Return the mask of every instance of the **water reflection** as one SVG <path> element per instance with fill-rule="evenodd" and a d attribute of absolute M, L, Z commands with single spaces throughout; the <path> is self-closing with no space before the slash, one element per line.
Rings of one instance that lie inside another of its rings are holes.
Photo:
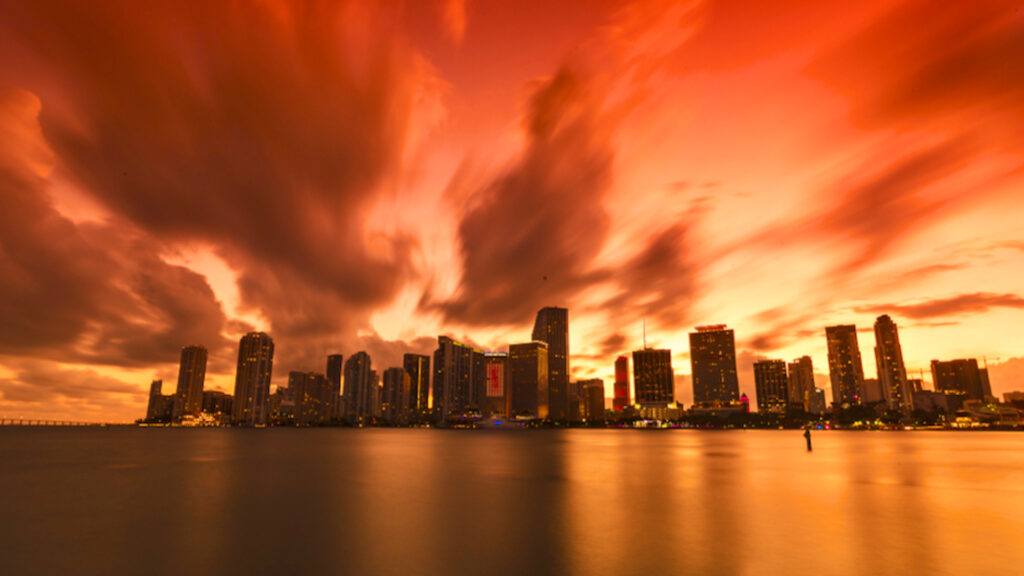
<path fill-rule="evenodd" d="M 814 453 L 806 452 L 800 432 L 591 431 L 451 432 L 420 430 L 35 430 L 0 432 L 0 485 L 5 573 L 81 573 L 532 574 L 813 574 L 1015 573 L 1024 556 L 1016 541 L 1024 531 L 1024 463 L 1019 434 L 817 433 Z"/>

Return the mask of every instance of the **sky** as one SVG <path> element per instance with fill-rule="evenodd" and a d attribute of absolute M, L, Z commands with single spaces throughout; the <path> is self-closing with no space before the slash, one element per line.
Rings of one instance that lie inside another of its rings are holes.
<path fill-rule="evenodd" d="M 266 330 L 276 341 L 273 384 L 285 387 L 289 370 L 323 371 L 327 354 L 368 350 L 378 371 L 399 364 L 403 352 L 430 353 L 442 333 L 493 351 L 528 340 L 536 311 L 545 305 L 569 307 L 572 375 L 603 378 L 610 397 L 614 358 L 647 344 L 672 349 L 678 400 L 692 402 L 687 334 L 697 325 L 723 323 L 735 330 L 741 390 L 754 398 L 752 363 L 758 358 L 812 357 L 820 386 L 828 390 L 824 327 L 856 323 L 867 377 L 875 375 L 872 323 L 882 313 L 897 321 L 908 373 L 930 381 L 929 360 L 973 357 L 989 364 L 994 393 L 1024 388 L 1024 10 L 1018 1 L 955 3 L 871 1 L 853 3 L 701 1 L 489 0 L 290 2 L 243 0 L 207 3 L 49 0 L 0 3 L 0 416 L 126 422 L 144 416 L 148 386 L 158 377 L 173 391 L 181 346 L 198 343 L 210 349 L 206 388 L 232 392 L 238 340 L 247 330 Z"/>

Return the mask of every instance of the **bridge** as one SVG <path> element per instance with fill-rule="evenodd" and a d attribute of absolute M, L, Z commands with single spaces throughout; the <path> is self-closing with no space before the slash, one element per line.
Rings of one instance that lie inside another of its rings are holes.
<path fill-rule="evenodd" d="M 30 419 L 16 418 L 10 418 L 0 417 L 0 427 L 85 427 L 89 426 L 96 427 L 108 426 L 108 423 L 61 420 Z"/>

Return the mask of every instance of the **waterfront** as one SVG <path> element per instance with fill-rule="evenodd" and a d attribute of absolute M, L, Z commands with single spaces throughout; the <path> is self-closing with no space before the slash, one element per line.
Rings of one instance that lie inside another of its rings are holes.
<path fill-rule="evenodd" d="M 0 430 L 3 564 L 5 573 L 380 574 L 925 574 L 1018 574 L 1024 559 L 1024 437 L 1014 432 L 815 432 L 813 453 L 806 453 L 800 431 L 671 431 L 608 430 L 450 431 L 411 429 L 14 429 Z"/>

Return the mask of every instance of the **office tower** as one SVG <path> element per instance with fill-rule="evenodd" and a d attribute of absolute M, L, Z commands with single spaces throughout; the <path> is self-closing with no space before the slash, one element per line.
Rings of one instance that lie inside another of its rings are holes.
<path fill-rule="evenodd" d="M 486 369 L 487 361 L 485 353 L 479 350 L 473 349 L 471 353 L 471 358 L 472 366 L 468 413 L 478 414 L 482 412 L 482 408 L 485 402 L 486 396 L 487 370 Z"/>
<path fill-rule="evenodd" d="M 274 346 L 273 340 L 265 332 L 250 332 L 241 338 L 237 364 L 232 417 L 233 423 L 245 425 L 265 425 L 267 421 L 267 402 L 270 392 Z"/>
<path fill-rule="evenodd" d="M 381 405 L 381 417 L 387 423 L 395 425 L 408 423 L 411 388 L 411 377 L 403 367 L 392 367 L 384 371 L 383 380 L 383 389 Z"/>
<path fill-rule="evenodd" d="M 147 409 L 146 420 L 151 422 L 167 420 L 170 417 L 169 410 L 172 406 L 167 399 L 174 399 L 170 396 L 164 396 L 162 393 L 162 380 L 152 380 Z"/>
<path fill-rule="evenodd" d="M 863 386 L 861 400 L 861 404 L 873 404 L 883 402 L 884 398 L 880 382 L 877 378 L 865 378 Z"/>
<path fill-rule="evenodd" d="M 342 381 L 344 369 L 344 359 L 342 354 L 332 354 L 327 357 L 326 371 L 325 375 L 330 385 L 329 420 L 334 421 L 339 420 L 343 417 L 342 406 Z"/>
<path fill-rule="evenodd" d="M 789 401 L 787 409 L 791 411 L 808 412 L 810 399 L 815 387 L 812 359 L 808 356 L 803 356 L 788 364 L 788 395 Z"/>
<path fill-rule="evenodd" d="M 332 385 L 323 373 L 294 371 L 289 373 L 289 383 L 288 387 L 293 405 L 294 424 L 301 426 L 317 425 L 329 422 L 331 418 L 332 401 Z"/>
<path fill-rule="evenodd" d="M 485 368 L 486 382 L 482 412 L 489 415 L 503 415 L 508 414 L 508 400 L 506 392 L 506 376 L 508 361 L 508 352 L 485 352 Z"/>
<path fill-rule="evenodd" d="M 202 412 L 213 415 L 226 415 L 230 416 L 233 400 L 232 396 L 223 392 L 207 390 L 203 392 Z"/>
<path fill-rule="evenodd" d="M 420 415 L 429 409 L 430 381 L 430 356 L 408 353 L 403 355 L 403 367 L 410 377 L 410 409 Z"/>
<path fill-rule="evenodd" d="M 666 349 L 644 349 L 633 352 L 634 379 L 636 402 L 642 407 L 665 407 L 674 402 L 674 374 L 671 362 L 671 351 Z"/>
<path fill-rule="evenodd" d="M 599 379 L 590 379 L 577 382 L 579 390 L 581 413 L 582 418 L 588 421 L 597 421 L 604 420 L 605 394 L 603 380 Z"/>
<path fill-rule="evenodd" d="M 553 420 L 575 420 L 578 415 L 572 407 L 569 398 L 569 376 L 570 372 L 569 351 L 569 321 L 567 308 L 546 307 L 538 311 L 532 335 L 533 341 L 546 342 L 548 351 L 548 379 L 550 410 L 549 417 Z"/>
<path fill-rule="evenodd" d="M 381 413 L 381 406 L 383 390 L 379 373 L 375 370 L 370 370 L 370 374 L 369 378 L 370 382 L 370 399 L 372 412 L 371 413 L 374 418 L 380 417 Z"/>
<path fill-rule="evenodd" d="M 864 375 L 857 337 L 856 327 L 852 325 L 839 325 L 826 328 L 829 368 L 833 399 L 833 403 L 837 405 L 853 405 L 860 404 L 864 395 Z"/>
<path fill-rule="evenodd" d="M 349 357 L 344 366 L 343 394 L 346 413 L 345 418 L 350 424 L 359 425 L 369 423 L 374 415 L 376 400 L 376 384 L 372 367 L 370 355 L 364 351 L 359 351 Z"/>
<path fill-rule="evenodd" d="M 986 396 L 980 370 L 976 359 L 959 359 L 944 362 L 932 359 L 931 366 L 935 391 L 958 394 L 972 400 L 984 400 Z"/>
<path fill-rule="evenodd" d="M 207 360 L 207 351 L 203 346 L 194 345 L 183 347 L 181 352 L 177 386 L 175 397 L 175 410 L 174 419 L 179 420 L 185 416 L 198 416 L 202 410 L 202 398 Z"/>
<path fill-rule="evenodd" d="M 445 422 L 453 418 L 464 417 L 478 410 L 479 406 L 475 401 L 478 395 L 475 387 L 481 386 L 486 374 L 482 373 L 484 366 L 481 353 L 446 336 L 438 336 L 438 349 L 434 352 L 433 409 L 435 419 L 439 422 Z M 475 375 L 475 371 L 482 372 Z"/>
<path fill-rule="evenodd" d="M 696 331 L 689 334 L 694 397 L 695 404 L 704 406 L 715 407 L 733 404 L 739 400 L 739 391 L 735 349 L 734 332 L 723 325 L 697 326 Z"/>
<path fill-rule="evenodd" d="M 816 387 L 811 395 L 808 409 L 807 411 L 812 414 L 823 414 L 826 410 L 827 405 L 824 390 Z"/>
<path fill-rule="evenodd" d="M 511 345 L 509 351 L 506 384 L 511 395 L 509 416 L 530 416 L 543 419 L 549 417 L 548 354 L 547 344 L 543 342 L 530 342 Z"/>
<path fill-rule="evenodd" d="M 784 413 L 789 403 L 789 385 L 786 362 L 782 360 L 762 360 L 754 363 L 755 388 L 756 390 L 758 411 L 764 413 Z"/>
<path fill-rule="evenodd" d="M 615 362 L 615 379 L 613 393 L 613 410 L 620 411 L 630 405 L 628 367 L 628 357 L 624 356 L 619 356 Z"/>
<path fill-rule="evenodd" d="M 882 389 L 883 398 L 888 408 L 908 412 L 912 410 L 912 397 L 903 360 L 902 352 L 899 340 L 897 326 L 888 315 L 883 315 L 877 318 L 874 327 L 876 342 L 875 352 L 878 378 Z"/>

